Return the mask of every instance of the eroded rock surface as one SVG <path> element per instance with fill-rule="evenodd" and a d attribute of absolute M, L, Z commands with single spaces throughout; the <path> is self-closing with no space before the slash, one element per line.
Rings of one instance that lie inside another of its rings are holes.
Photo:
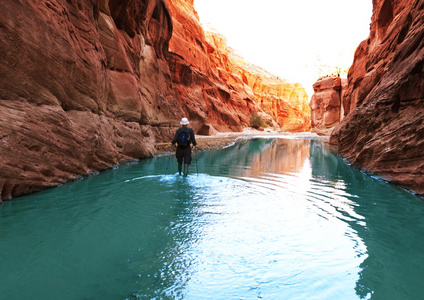
<path fill-rule="evenodd" d="M 335 126 L 343 119 L 343 110 L 342 99 L 344 92 L 346 89 L 347 80 L 337 77 L 330 76 L 321 78 L 313 85 L 314 93 L 311 98 L 310 104 L 311 112 L 311 131 L 321 135 L 330 135 Z"/>
<path fill-rule="evenodd" d="M 172 32 L 172 22 L 165 4 L 156 0 L 134 1 L 26 1 L 3 0 L 0 4 L 0 139 L 0 186 L 1 200 L 39 190 L 47 186 L 56 185 L 128 160 L 151 156 L 154 152 L 155 138 L 169 131 L 169 123 L 176 122 L 183 113 L 172 90 L 169 69 L 166 60 L 168 45 Z"/>
<path fill-rule="evenodd" d="M 391 181 L 424 196 L 424 34 L 424 0 L 414 0 L 395 1 L 387 0 L 375 0 L 373 4 L 373 13 L 369 38 L 361 43 L 356 51 L 354 61 L 348 76 L 348 88 L 343 103 L 346 117 L 333 132 L 330 141 L 337 146 L 339 152 L 357 166 L 374 172 Z"/>
<path fill-rule="evenodd" d="M 287 131 L 308 131 L 310 127 L 309 122 L 309 108 L 307 104 L 308 97 L 303 87 L 295 83 L 291 84 L 247 63 L 233 50 L 227 47 L 227 41 L 225 37 L 211 28 L 202 28 L 197 15 L 193 7 L 193 1 L 176 0 L 167 2 L 173 19 L 174 29 L 173 35 L 170 41 L 170 53 L 169 60 L 173 83 L 179 103 L 188 116 L 197 132 L 204 133 L 212 133 L 216 131 L 241 131 L 243 123 L 248 125 L 251 114 L 263 111 L 272 117 L 278 127 L 277 122 L 281 124 L 281 129 Z"/>
<path fill-rule="evenodd" d="M 193 1 L 133 0 L 54 0 L 44 1 L 22 0 L 1 0 L 0 6 L 0 199 L 7 199 L 59 184 L 126 161 L 152 156 L 155 152 L 155 143 L 169 141 L 182 116 L 187 116 L 198 134 L 212 134 L 218 131 L 240 131 L 252 113 L 263 111 L 252 87 L 247 84 L 239 69 L 233 70 L 233 65 L 228 58 L 228 50 L 220 35 L 206 35 L 193 8 Z M 270 113 L 277 119 L 290 114 L 281 114 L 278 108 Z M 301 129 L 300 118 L 290 128 Z"/>
<path fill-rule="evenodd" d="M 271 121 L 276 122 L 282 131 L 295 132 L 305 132 L 310 130 L 310 109 L 308 103 L 308 96 L 304 88 L 298 83 L 293 83 L 273 75 L 259 67 L 248 63 L 234 51 L 230 51 L 229 58 L 233 65 L 231 69 L 235 72 L 238 76 L 252 91 L 260 108 L 270 117 Z"/>

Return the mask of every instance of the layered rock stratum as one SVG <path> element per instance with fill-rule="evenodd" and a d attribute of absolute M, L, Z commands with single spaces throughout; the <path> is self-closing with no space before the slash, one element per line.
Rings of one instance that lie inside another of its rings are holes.
<path fill-rule="evenodd" d="M 254 112 L 268 115 L 285 130 L 300 131 L 309 129 L 307 97 L 301 86 L 274 78 L 265 72 L 261 75 L 237 64 L 237 60 L 231 60 L 233 51 L 226 46 L 225 38 L 215 32 L 205 32 L 193 7 L 193 1 L 137 0 L 42 0 L 1 0 L 0 8 L 0 201 L 60 184 L 121 163 L 154 155 L 156 143 L 169 141 L 182 116 L 188 117 L 197 134 L 212 134 L 218 131 L 240 131 Z"/>
<path fill-rule="evenodd" d="M 219 131 L 242 131 L 242 124 L 249 124 L 249 118 L 254 113 L 265 111 L 275 122 L 280 124 L 281 130 L 296 132 L 310 130 L 308 96 L 303 87 L 297 83 L 291 83 L 286 80 L 276 77 L 262 69 L 245 61 L 237 52 L 227 46 L 227 39 L 214 29 L 207 26 L 202 27 L 197 14 L 194 9 L 192 0 L 166 0 L 173 19 L 174 29 L 169 48 L 170 52 L 169 59 L 173 84 L 179 103 L 197 131 L 204 134 L 209 134 Z"/>
<path fill-rule="evenodd" d="M 343 79 L 339 76 L 327 76 L 318 79 L 318 81 L 313 84 L 314 93 L 311 98 L 309 105 L 311 109 L 311 132 L 314 132 L 320 135 L 324 135 L 329 136 L 335 127 L 342 120 L 344 115 L 342 102 L 343 96 L 347 86 L 347 80 Z"/>
<path fill-rule="evenodd" d="M 338 151 L 356 166 L 374 172 L 387 179 L 424 196 L 424 29 L 424 0 L 374 0 L 372 17 L 369 37 L 359 45 L 355 53 L 354 61 L 348 75 L 348 87 L 343 102 L 345 118 L 335 129 L 331 135 L 330 142 L 337 147 Z"/>
<path fill-rule="evenodd" d="M 310 118 L 311 111 L 308 102 L 308 96 L 304 88 L 298 83 L 292 83 L 271 74 L 260 67 L 248 63 L 234 51 L 229 52 L 230 61 L 232 62 L 232 70 L 242 78 L 243 82 L 250 87 L 255 97 L 257 102 L 264 113 L 272 118 L 272 121 L 276 122 L 282 131 L 293 132 L 301 132 L 310 131 L 311 127 Z"/>

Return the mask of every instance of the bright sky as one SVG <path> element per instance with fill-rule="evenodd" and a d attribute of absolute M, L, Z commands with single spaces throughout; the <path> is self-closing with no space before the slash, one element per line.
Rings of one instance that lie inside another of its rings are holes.
<path fill-rule="evenodd" d="M 276 75 L 294 82 L 300 82 L 308 92 L 309 98 L 312 94 L 312 85 L 319 77 L 334 72 L 336 66 L 346 69 L 352 64 L 354 52 L 359 43 L 368 37 L 372 11 L 372 0 L 225 0 L 194 0 L 195 9 L 199 15 L 201 23 L 208 23 L 226 37 L 228 46 L 234 49 L 249 62 L 259 66 Z M 331 68 L 322 67 L 326 65 Z"/>

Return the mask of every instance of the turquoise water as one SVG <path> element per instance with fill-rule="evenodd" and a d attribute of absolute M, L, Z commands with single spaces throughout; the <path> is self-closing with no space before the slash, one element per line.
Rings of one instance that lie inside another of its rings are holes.
<path fill-rule="evenodd" d="M 198 152 L 198 176 L 194 158 L 188 178 L 178 177 L 175 159 L 171 159 L 167 176 L 168 155 L 117 168 L 70 184 L 1 204 L 0 209 L 0 299 L 266 299 L 423 299 L 424 281 L 424 203 L 422 199 L 352 168 L 331 153 L 324 143 L 312 140 L 279 138 L 245 141 L 225 150 Z"/>

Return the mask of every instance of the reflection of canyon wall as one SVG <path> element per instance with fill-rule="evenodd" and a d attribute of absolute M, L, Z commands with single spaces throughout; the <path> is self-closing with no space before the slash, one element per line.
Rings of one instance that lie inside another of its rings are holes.
<path fill-rule="evenodd" d="M 0 199 L 6 199 L 59 184 L 126 161 L 150 156 L 155 153 L 155 143 L 169 140 L 181 117 L 185 115 L 192 120 L 192 125 L 198 133 L 211 134 L 218 130 L 240 131 L 252 113 L 261 110 L 251 87 L 247 85 L 238 70 L 232 71 L 233 64 L 229 62 L 226 45 L 220 44 L 218 35 L 206 36 L 200 25 L 191 1 L 133 0 L 68 1 L 63 0 L 31 1 L 1 0 L 0 8 Z"/>
<path fill-rule="evenodd" d="M 314 94 L 312 95 L 310 103 L 311 113 L 311 131 L 321 135 L 330 135 L 335 126 L 343 119 L 343 111 L 342 100 L 343 94 L 346 90 L 347 80 L 336 77 L 325 77 L 319 79 L 313 86 L 314 90 Z"/>
<path fill-rule="evenodd" d="M 424 113 L 424 2 L 416 0 L 395 1 L 389 0 L 375 0 L 373 4 L 373 13 L 369 38 L 361 43 L 356 51 L 354 61 L 348 76 L 348 89 L 343 100 L 343 105 L 346 117 L 332 133 L 331 143 L 337 146 L 339 152 L 357 166 L 373 171 L 390 180 L 424 195 Z"/>
<path fill-rule="evenodd" d="M 274 139 L 267 145 L 253 155 L 251 170 L 249 170 L 249 176 L 255 177 L 263 173 L 287 174 L 288 173 L 299 173 L 302 169 L 309 156 L 309 140 L 299 139 Z"/>
<path fill-rule="evenodd" d="M 334 154 L 331 150 L 328 144 L 323 143 L 318 141 L 311 140 L 310 145 L 310 151 L 309 156 L 311 160 L 312 174 L 314 178 L 318 178 L 326 180 L 331 182 L 335 184 L 339 181 L 341 176 L 340 173 L 348 171 L 350 167 L 336 156 Z"/>
<path fill-rule="evenodd" d="M 309 147 L 310 141 L 303 139 L 285 139 L 263 138 L 256 138 L 252 140 L 248 139 L 239 141 L 232 147 L 216 151 L 208 151 L 199 158 L 198 166 L 208 166 L 208 174 L 221 176 L 226 175 L 238 177 L 243 177 L 260 178 L 272 174 L 277 174 L 290 175 L 301 172 L 308 160 L 309 154 Z"/>
<path fill-rule="evenodd" d="M 224 164 L 226 169 L 230 165 L 249 165 L 249 169 L 237 170 L 226 170 L 232 175 L 246 177 L 259 177 L 266 173 L 282 174 L 299 173 L 302 169 L 309 156 L 309 140 L 299 139 L 272 139 L 260 138 L 250 142 L 247 140 L 236 144 L 235 149 L 231 149 L 227 152 L 223 151 L 219 159 L 226 161 Z M 232 156 L 226 158 L 227 154 Z"/>

